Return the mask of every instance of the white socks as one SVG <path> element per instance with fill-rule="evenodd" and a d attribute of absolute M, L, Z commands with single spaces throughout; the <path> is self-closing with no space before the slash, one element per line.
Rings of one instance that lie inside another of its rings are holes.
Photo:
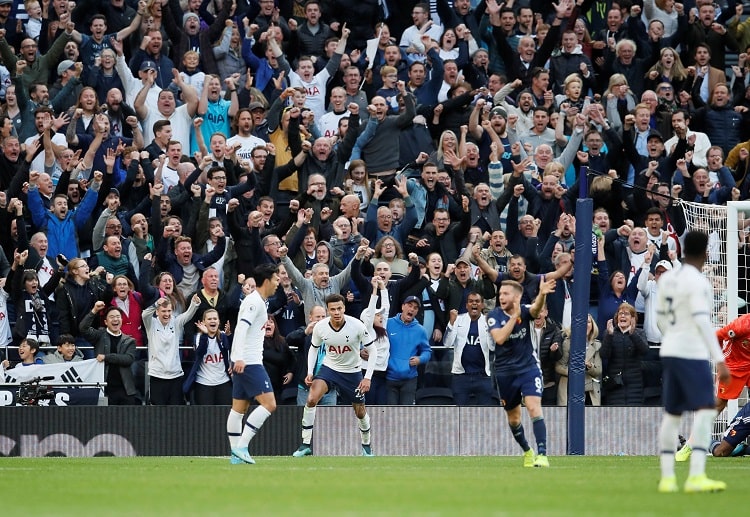
<path fill-rule="evenodd" d="M 660 456 L 661 474 L 662 478 L 674 477 L 675 473 L 674 465 L 675 463 L 675 449 L 678 437 L 681 417 L 665 413 L 661 425 L 659 434 Z"/>
<path fill-rule="evenodd" d="M 312 437 L 314 422 L 315 421 L 316 407 L 311 407 L 305 406 L 303 411 L 302 426 L 302 440 L 303 444 L 310 445 Z"/>
<path fill-rule="evenodd" d="M 226 428 L 231 450 L 237 448 L 242 432 L 242 422 L 243 414 L 230 409 L 227 421 Z"/>
<path fill-rule="evenodd" d="M 369 414 L 366 413 L 364 417 L 360 419 L 358 419 L 362 442 L 363 445 L 370 445 L 370 421 Z"/>
<path fill-rule="evenodd" d="M 265 421 L 271 414 L 269 411 L 262 406 L 257 406 L 250 414 L 247 419 L 246 424 L 242 432 L 242 434 L 238 442 L 238 447 L 246 447 L 259 430 Z"/>
<path fill-rule="evenodd" d="M 701 475 L 705 473 L 706 455 L 711 438 L 711 432 L 713 427 L 713 423 L 717 414 L 714 409 L 703 409 L 695 412 L 692 432 L 693 438 L 693 448 L 690 460 L 690 476 Z"/>

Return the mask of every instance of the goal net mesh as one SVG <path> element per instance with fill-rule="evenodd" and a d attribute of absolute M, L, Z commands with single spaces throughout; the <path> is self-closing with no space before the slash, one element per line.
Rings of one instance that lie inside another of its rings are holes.
<path fill-rule="evenodd" d="M 723 327 L 739 315 L 747 313 L 747 268 L 750 264 L 750 236 L 744 228 L 750 229 L 750 203 L 731 203 L 730 207 L 724 206 L 681 201 L 688 230 L 698 230 L 706 232 L 709 236 L 709 243 L 707 260 L 703 271 L 713 287 L 712 322 L 716 329 Z M 736 402 L 731 401 L 727 408 L 717 417 L 714 429 L 714 438 L 718 440 L 722 436 L 730 418 L 747 402 L 748 396 L 746 388 Z"/>

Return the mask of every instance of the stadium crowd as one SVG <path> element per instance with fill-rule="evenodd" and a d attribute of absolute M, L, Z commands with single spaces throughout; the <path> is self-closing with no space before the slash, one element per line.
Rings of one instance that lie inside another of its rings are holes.
<path fill-rule="evenodd" d="M 421 394 L 451 391 L 459 404 L 500 403 L 491 380 L 493 348 L 482 314 L 494 308 L 499 284 L 510 279 L 523 284 L 523 303 L 532 304 L 545 277 L 557 283 L 530 331 L 544 378 L 544 404 L 566 404 L 573 284 L 576 204 L 581 167 L 586 167 L 595 209 L 591 241 L 593 257 L 586 355 L 586 403 L 620 405 L 660 403 L 659 329 L 655 326 L 655 278 L 680 264 L 680 238 L 687 226 L 677 199 L 712 205 L 750 198 L 750 30 L 741 4 L 731 0 L 721 7 L 707 0 L 561 0 L 557 3 L 529 0 L 429 0 L 187 0 L 0 0 L 0 230 L 1 254 L 0 339 L 8 355 L 5 366 L 95 358 L 105 362 L 110 404 L 144 401 L 144 377 L 148 377 L 152 404 L 229 403 L 229 351 L 240 303 L 254 288 L 252 269 L 261 263 L 278 263 L 282 285 L 269 301 L 264 360 L 279 403 L 303 403 L 311 329 L 325 314 L 323 299 L 334 292 L 345 295 L 347 312 L 373 326 L 379 352 L 368 403 L 413 404 Z M 727 68 L 727 53 L 738 53 L 738 64 Z"/>

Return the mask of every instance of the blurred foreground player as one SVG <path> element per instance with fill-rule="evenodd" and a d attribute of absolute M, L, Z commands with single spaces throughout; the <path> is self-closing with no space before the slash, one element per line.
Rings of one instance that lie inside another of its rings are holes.
<path fill-rule="evenodd" d="M 683 267 L 664 273 L 658 281 L 657 306 L 658 327 L 662 333 L 661 359 L 663 366 L 663 396 L 665 412 L 659 434 L 661 473 L 658 491 L 663 493 L 678 492 L 674 468 L 675 458 L 674 445 L 677 440 L 681 416 L 684 411 L 695 411 L 692 432 L 694 443 L 689 475 L 683 490 L 688 493 L 721 491 L 726 489 L 725 482 L 709 479 L 705 473 L 706 454 L 710 442 L 712 426 L 716 415 L 710 359 L 716 362 L 720 382 L 729 382 L 730 375 L 710 321 L 712 294 L 711 285 L 701 272 L 706 259 L 708 236 L 703 232 L 691 231 L 686 234 L 683 247 L 685 256 Z"/>
<path fill-rule="evenodd" d="M 370 441 L 370 420 L 365 408 L 365 395 L 370 389 L 372 376 L 377 359 L 377 349 L 373 344 L 364 324 L 356 318 L 346 315 L 344 297 L 339 294 L 331 294 L 324 299 L 329 316 L 316 324 L 313 330 L 312 343 L 308 355 L 308 373 L 304 381 L 310 388 L 302 419 L 302 444 L 293 454 L 294 458 L 312 455 L 311 443 L 317 403 L 324 395 L 335 388 L 344 404 L 351 403 L 358 419 L 362 442 L 362 456 L 373 456 Z M 369 355 L 367 370 L 363 378 L 360 365 L 360 348 L 363 343 Z M 317 373 L 313 376 L 320 346 L 325 346 L 325 354 L 322 365 Z"/>
<path fill-rule="evenodd" d="M 265 421 L 276 410 L 276 402 L 270 379 L 263 365 L 263 346 L 265 335 L 265 326 L 268 319 L 266 304 L 266 299 L 275 293 L 279 283 L 278 266 L 274 264 L 263 264 L 256 267 L 253 274 L 257 288 L 244 299 L 240 307 L 230 358 L 232 366 L 232 406 L 227 421 L 227 432 L 231 449 L 231 464 L 247 463 L 254 464 L 255 462 L 248 452 L 248 444 L 257 433 Z M 242 420 L 250 405 L 252 398 L 260 405 L 250 413 L 243 429 Z"/>

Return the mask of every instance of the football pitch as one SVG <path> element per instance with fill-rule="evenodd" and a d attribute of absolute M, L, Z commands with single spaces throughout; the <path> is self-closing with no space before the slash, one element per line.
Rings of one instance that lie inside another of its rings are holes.
<path fill-rule="evenodd" d="M 0 512 L 3 517 L 20 516 L 157 515 L 161 517 L 182 515 L 344 515 L 490 515 L 717 515 L 721 512 L 745 507 L 749 464 L 746 458 L 708 459 L 708 476 L 728 482 L 727 492 L 711 494 L 656 494 L 659 469 L 656 457 L 551 457 L 550 469 L 522 468 L 520 457 L 311 457 L 297 459 L 289 457 L 256 457 L 257 465 L 230 465 L 227 458 L 184 457 L 92 458 L 0 458 L 0 479 L 3 485 Z M 687 464 L 676 465 L 679 484 L 687 477 Z"/>

